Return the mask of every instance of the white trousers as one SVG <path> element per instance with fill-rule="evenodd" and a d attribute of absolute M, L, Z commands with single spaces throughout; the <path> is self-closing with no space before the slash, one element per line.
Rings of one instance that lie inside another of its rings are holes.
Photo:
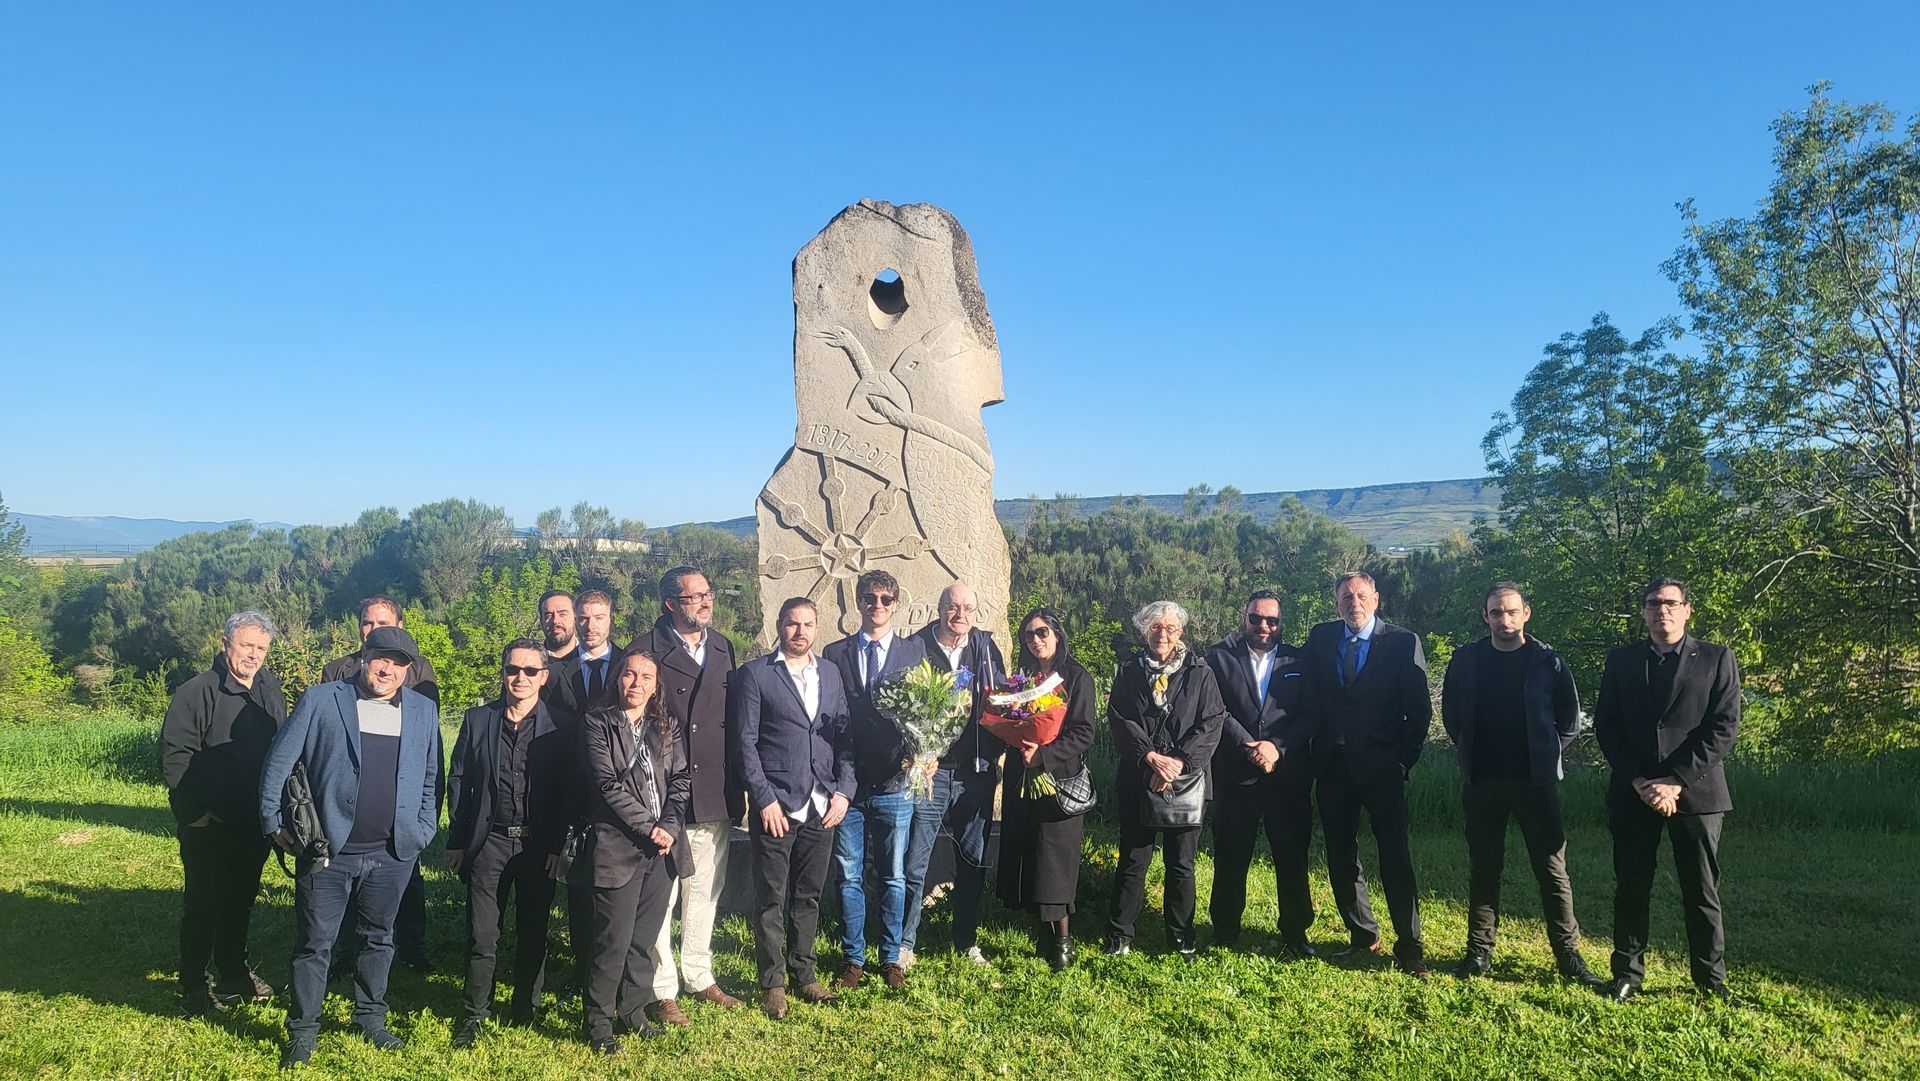
<path fill-rule="evenodd" d="M 682 986 L 695 993 L 716 983 L 712 970 L 712 936 L 718 902 L 725 886 L 731 823 L 722 821 L 685 825 L 684 837 L 693 866 L 692 874 L 676 883 L 669 905 L 669 916 L 677 903 L 680 917 L 680 963 L 678 971 L 672 961 L 672 918 L 664 921 L 650 953 L 654 964 L 653 996 L 656 1001 L 677 997 Z"/>

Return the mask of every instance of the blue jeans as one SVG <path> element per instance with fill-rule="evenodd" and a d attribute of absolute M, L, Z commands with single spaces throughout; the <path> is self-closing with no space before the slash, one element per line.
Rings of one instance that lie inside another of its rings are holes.
<path fill-rule="evenodd" d="M 979 910 L 984 889 L 987 834 L 996 780 L 994 774 L 955 770 L 942 766 L 935 771 L 929 799 L 914 801 L 911 844 L 908 852 L 903 949 L 914 949 L 923 908 L 927 875 L 935 842 L 942 832 L 953 838 L 955 847 L 953 904 L 954 918 L 953 947 L 961 953 L 976 945 Z"/>
<path fill-rule="evenodd" d="M 353 1021 L 367 1032 L 385 1028 L 387 1010 L 385 996 L 394 948 L 394 921 L 415 860 L 402 861 L 385 851 L 337 856 L 323 868 L 301 859 L 295 878 L 295 931 L 292 961 L 292 1006 L 285 1022 L 290 1039 L 311 1041 L 318 1032 L 332 947 L 352 900 L 354 928 L 362 944 L 356 956 Z"/>
<path fill-rule="evenodd" d="M 905 790 L 892 793 L 876 793 L 851 806 L 835 831 L 834 855 L 841 873 L 840 896 L 843 922 L 841 945 L 847 964 L 865 965 L 866 880 L 866 855 L 871 842 L 883 890 L 881 900 L 880 964 L 897 964 L 903 939 L 908 877 L 908 854 L 914 816 L 914 801 Z"/>

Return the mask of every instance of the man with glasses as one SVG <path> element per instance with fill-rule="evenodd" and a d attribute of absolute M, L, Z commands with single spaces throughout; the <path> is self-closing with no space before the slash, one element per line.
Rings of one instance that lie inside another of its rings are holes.
<path fill-rule="evenodd" d="M 680 966 L 676 974 L 672 950 L 672 904 L 650 953 L 654 1002 L 647 1009 L 653 1020 L 680 1027 L 691 1023 L 677 1001 L 682 979 L 696 999 L 730 1009 L 744 1004 L 718 986 L 712 970 L 712 933 L 719 899 L 725 887 L 731 826 L 745 813 L 744 791 L 730 771 L 727 744 L 726 683 L 736 664 L 731 642 L 713 627 L 714 591 L 707 576 L 697 568 L 679 565 L 664 573 L 657 589 L 663 611 L 651 631 L 632 642 L 626 650 L 646 652 L 657 660 L 659 688 L 689 763 L 691 794 L 684 830 L 685 848 L 677 859 L 690 861 L 692 869 L 673 886 L 680 906 Z"/>
<path fill-rule="evenodd" d="M 1207 656 L 1229 715 L 1213 759 L 1215 810 L 1213 833 L 1216 864 L 1210 907 L 1215 945 L 1232 946 L 1238 942 L 1246 897 L 1246 880 L 1259 834 L 1264 826 L 1275 866 L 1281 947 L 1286 956 L 1302 960 L 1316 955 L 1306 936 L 1313 917 L 1307 860 L 1312 834 L 1310 743 L 1313 734 L 1312 701 L 1302 652 L 1281 642 L 1283 626 L 1279 597 L 1269 590 L 1252 593 L 1244 608 L 1242 628 L 1211 647 Z"/>
<path fill-rule="evenodd" d="M 1612 980 L 1604 993 L 1622 1003 L 1636 995 L 1641 985 L 1650 924 L 1650 900 L 1662 832 L 1670 836 L 1684 912 L 1693 982 L 1701 993 L 1725 1002 L 1732 999 L 1725 982 L 1724 935 L 1719 898 L 1719 842 L 1725 813 L 1732 809 L 1723 764 L 1737 737 L 1741 708 L 1740 676 L 1735 658 L 1726 647 L 1699 640 L 1686 632 L 1692 609 L 1685 584 L 1673 578 L 1658 578 L 1643 590 L 1642 616 L 1649 639 L 1613 650 L 1606 659 L 1593 726 L 1612 773 L 1607 797 L 1616 881 Z"/>
<path fill-rule="evenodd" d="M 974 626 L 978 610 L 975 592 L 969 585 L 955 581 L 940 593 L 937 619 L 917 633 L 926 657 L 937 671 L 957 671 L 964 667 L 971 675 L 969 720 L 965 728 L 939 758 L 928 800 L 916 802 L 908 860 L 906 906 L 900 964 L 910 969 L 932 853 L 938 835 L 945 831 L 954 839 L 953 942 L 955 951 L 979 966 L 989 963 L 977 944 L 977 928 L 986 872 L 985 851 L 995 789 L 995 765 L 1006 745 L 979 725 L 989 690 L 1004 678 L 1006 664 L 990 634 Z"/>
<path fill-rule="evenodd" d="M 866 970 L 867 852 L 873 852 L 881 891 L 879 956 L 883 980 L 890 989 L 898 989 L 906 981 L 901 955 L 906 914 L 908 853 L 914 814 L 905 761 L 910 752 L 896 726 L 873 708 L 873 692 L 883 680 L 918 665 L 925 658 L 924 643 L 916 636 L 900 637 L 890 623 L 899 608 L 900 590 L 895 577 L 879 569 L 861 574 L 855 586 L 862 629 L 825 647 L 822 657 L 839 669 L 850 702 L 848 741 L 853 752 L 856 795 L 835 836 L 835 856 L 841 874 L 842 946 L 845 965 L 838 982 L 845 989 L 857 988 Z"/>
<path fill-rule="evenodd" d="M 516 950 L 509 1019 L 516 1026 L 532 1026 L 542 992 L 550 911 L 577 768 L 577 726 L 569 715 L 551 710 L 539 697 L 549 674 L 539 642 L 521 637 L 507 644 L 502 655 L 502 694 L 493 701 L 466 711 L 453 751 L 448 784 L 450 828 L 443 862 L 467 884 L 469 944 L 465 980 L 465 1017 L 451 1044 L 457 1050 L 475 1043 L 490 1013 L 498 946 L 508 893 L 515 895 Z"/>

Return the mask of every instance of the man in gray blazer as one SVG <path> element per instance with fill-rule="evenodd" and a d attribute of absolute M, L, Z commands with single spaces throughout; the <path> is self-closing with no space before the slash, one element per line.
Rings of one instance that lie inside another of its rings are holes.
<path fill-rule="evenodd" d="M 812 1003 L 831 1001 L 834 995 L 818 981 L 814 942 L 835 828 L 847 812 L 855 786 L 852 759 L 844 738 L 849 709 L 839 670 L 812 654 L 818 612 L 812 601 L 798 596 L 783 603 L 776 623 L 780 647 L 771 655 L 737 669 L 729 683 L 729 734 L 749 799 L 749 822 L 756 886 L 754 932 L 762 1011 L 776 1020 L 787 1014 L 786 981 L 791 970 L 800 997 Z"/>
<path fill-rule="evenodd" d="M 331 859 L 298 858 L 295 879 L 296 924 L 292 964 L 292 1005 L 286 1022 L 289 1040 L 280 1063 L 284 1069 L 305 1064 L 312 1054 L 324 997 L 330 950 L 351 901 L 363 941 L 356 960 L 354 1019 L 367 1041 L 384 1050 L 398 1050 L 405 1042 L 387 1029 L 385 992 L 394 951 L 394 919 L 415 861 L 437 833 L 442 786 L 442 746 L 436 707 L 430 699 L 403 686 L 408 668 L 420 660 L 413 636 L 397 626 L 372 630 L 362 647 L 362 667 L 353 680 L 322 683 L 307 690 L 276 735 L 263 762 L 258 801 L 261 831 L 296 856 L 293 840 L 281 827 L 284 786 L 296 767 L 303 764 Z"/>

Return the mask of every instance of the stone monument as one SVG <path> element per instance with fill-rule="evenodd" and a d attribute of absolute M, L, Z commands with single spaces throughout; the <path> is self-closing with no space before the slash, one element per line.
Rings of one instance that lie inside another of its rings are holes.
<path fill-rule="evenodd" d="M 789 597 L 805 595 L 818 604 L 821 644 L 858 629 L 855 581 L 866 569 L 885 569 L 901 583 L 902 599 L 893 626 L 908 633 L 935 618 L 939 591 L 955 579 L 969 583 L 977 592 L 976 625 L 993 633 L 1011 659 L 1006 627 L 1011 559 L 993 505 L 991 456 L 980 410 L 1004 400 L 999 352 L 968 236 L 952 214 L 936 206 L 863 200 L 839 213 L 794 259 L 796 436 L 757 500 L 759 582 L 764 618 L 761 646 L 771 648 L 779 605 Z"/>

